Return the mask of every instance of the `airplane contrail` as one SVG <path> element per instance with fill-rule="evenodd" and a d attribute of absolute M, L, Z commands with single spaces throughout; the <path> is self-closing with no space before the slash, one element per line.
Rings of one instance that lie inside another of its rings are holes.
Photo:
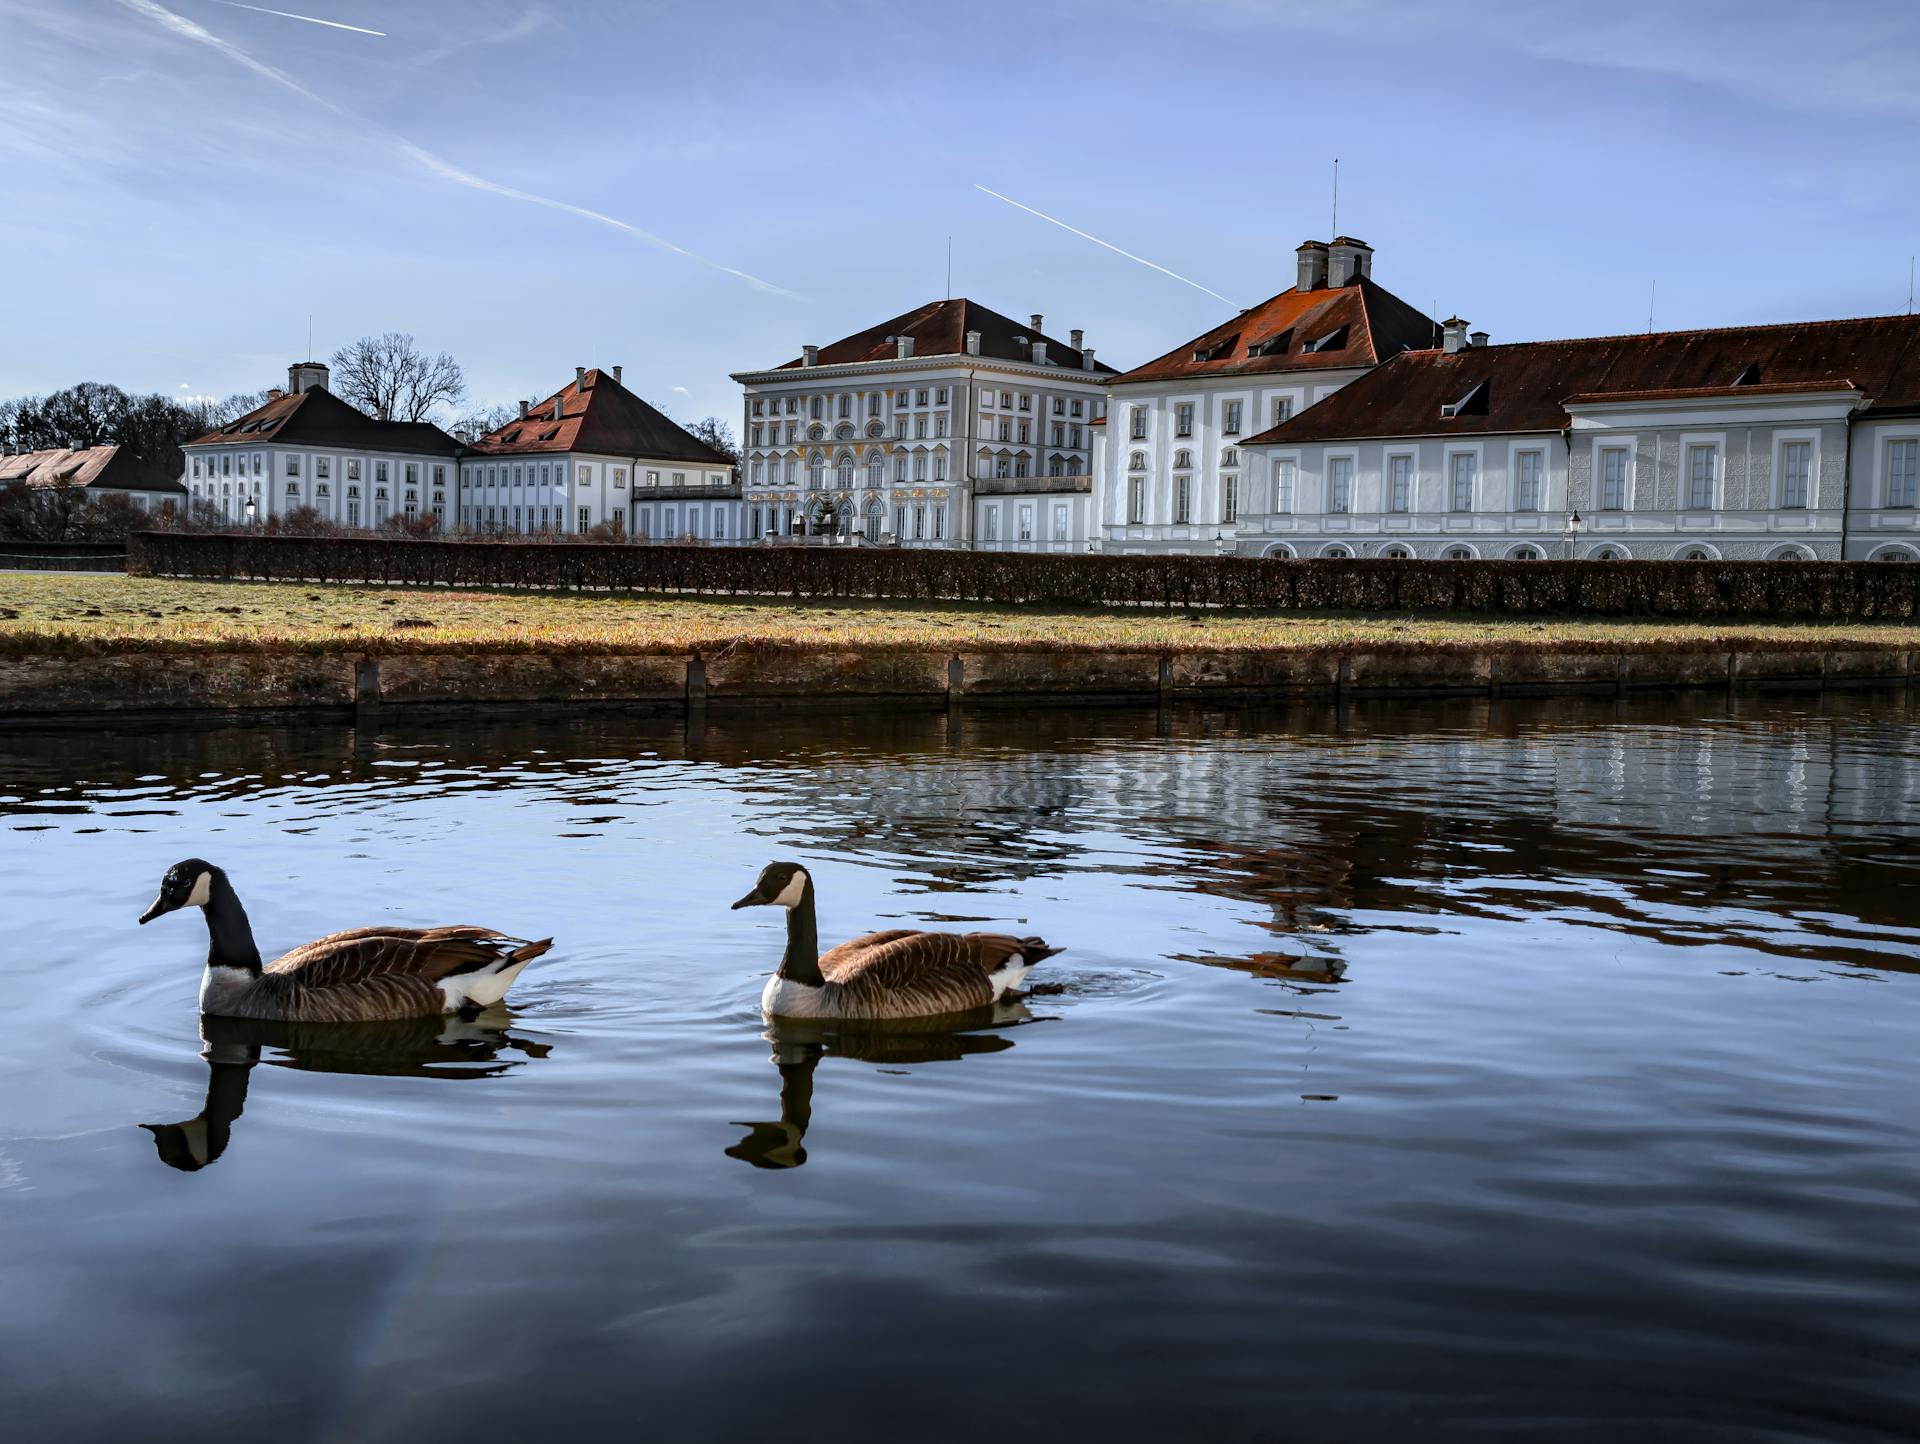
<path fill-rule="evenodd" d="M 991 196 L 1118 254 L 1130 260 L 1148 267 L 1218 299 L 1229 305 L 1237 304 L 1216 291 L 1145 258 L 1130 252 L 976 182 L 975 188 Z"/>
<path fill-rule="evenodd" d="M 388 38 L 385 32 L 334 21 L 241 3 L 237 0 L 216 0 L 227 6 L 283 18 L 287 18 L 337 29 L 383 38 Z"/>
<path fill-rule="evenodd" d="M 120 4 L 185 39 L 212 48 L 227 59 L 376 136 L 415 163 L 443 179 L 473 189 L 568 213 L 626 232 L 658 248 L 735 277 L 766 293 L 789 296 L 794 293 L 756 276 L 690 250 L 608 214 L 485 179 L 463 169 L 408 140 L 353 113 L 312 90 L 287 73 L 257 58 L 238 46 L 152 0 L 119 0 Z"/>

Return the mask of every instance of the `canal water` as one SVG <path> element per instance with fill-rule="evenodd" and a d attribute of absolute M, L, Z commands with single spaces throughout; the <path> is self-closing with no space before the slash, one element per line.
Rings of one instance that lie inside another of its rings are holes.
<path fill-rule="evenodd" d="M 361 1441 L 568 1437 L 926 1439 L 1906 1440 L 1920 1427 L 1920 703 L 1882 694 L 1376 704 L 1267 713 L 1058 712 L 675 721 L 609 717 L 391 721 L 385 729 L 187 725 L 0 732 L 0 1417 L 10 1438 Z M 170 863 L 198 855 L 228 868 L 268 955 L 345 926 L 469 922 L 557 941 L 501 1009 L 478 1017 L 347 1031 L 202 1024 L 194 1008 L 205 926 L 190 912 L 134 926 Z M 777 911 L 728 911 L 772 858 L 804 859 L 817 879 L 823 941 L 900 924 L 1037 932 L 1061 948 L 1024 1000 L 950 1029 L 768 1035 L 756 999 L 783 943 Z"/>

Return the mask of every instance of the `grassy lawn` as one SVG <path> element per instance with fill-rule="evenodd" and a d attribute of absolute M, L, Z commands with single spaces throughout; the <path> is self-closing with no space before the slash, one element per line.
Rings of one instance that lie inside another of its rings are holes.
<path fill-rule="evenodd" d="M 447 650 L 715 653 L 731 647 L 958 649 L 1304 649 L 1346 646 L 1647 646 L 1692 650 L 1739 641 L 1742 645 L 1911 647 L 1920 644 L 1920 628 L 1911 625 L 1619 622 L 1444 617 L 1108 611 L 886 601 L 638 598 L 519 592 L 455 592 L 286 583 L 198 582 L 102 575 L 0 573 L 0 655 L 146 650 L 232 649 L 389 652 Z"/>

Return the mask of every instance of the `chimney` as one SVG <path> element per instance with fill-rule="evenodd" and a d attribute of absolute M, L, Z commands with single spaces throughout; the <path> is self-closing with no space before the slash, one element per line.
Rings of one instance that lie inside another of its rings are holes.
<path fill-rule="evenodd" d="M 282 388 L 276 387 L 268 388 L 266 395 L 269 402 L 281 399 L 287 394 Z"/>
<path fill-rule="evenodd" d="M 376 419 L 383 422 L 389 420 L 388 409 L 388 405 L 384 402 L 376 403 Z"/>
<path fill-rule="evenodd" d="M 1030 330 L 1036 333 L 1043 331 L 1043 313 L 1030 313 Z"/>
<path fill-rule="evenodd" d="M 552 420 L 557 422 L 563 419 L 564 413 L 564 402 L 563 395 L 556 395 L 553 402 L 553 413 Z"/>
<path fill-rule="evenodd" d="M 518 407 L 520 420 L 524 421 L 529 418 L 530 404 L 527 400 L 521 400 Z"/>
<path fill-rule="evenodd" d="M 980 355 L 982 334 L 978 331 L 968 331 L 965 335 L 965 349 L 967 355 Z"/>
<path fill-rule="evenodd" d="M 1471 332 L 1468 341 L 1473 348 L 1481 348 L 1487 346 L 1490 341 L 1489 333 L 1483 330 Z"/>
<path fill-rule="evenodd" d="M 616 385 L 621 384 L 622 380 L 623 367 L 617 363 L 612 369 L 612 377 Z"/>
<path fill-rule="evenodd" d="M 895 338 L 896 352 L 896 359 L 904 360 L 912 357 L 914 353 L 914 338 L 907 335 L 901 335 Z"/>
<path fill-rule="evenodd" d="M 1072 329 L 1070 333 L 1069 342 L 1070 348 L 1077 351 L 1083 349 L 1084 339 L 1084 331 L 1080 329 Z"/>
<path fill-rule="evenodd" d="M 813 367 L 819 365 L 819 349 L 817 345 L 810 344 L 803 346 L 803 367 Z"/>
<path fill-rule="evenodd" d="M 1371 249 L 1365 242 L 1346 236 L 1335 237 L 1329 248 L 1329 286 L 1339 287 L 1351 284 L 1364 276 L 1370 276 Z"/>
<path fill-rule="evenodd" d="M 582 390 L 586 389 L 586 368 L 582 366 L 576 366 L 576 388 Z"/>
<path fill-rule="evenodd" d="M 1325 244 L 1315 241 L 1307 241 L 1297 248 L 1297 272 L 1296 289 L 1300 291 L 1316 290 L 1325 286 L 1327 277 L 1328 249 Z"/>
<path fill-rule="evenodd" d="M 1468 323 L 1454 315 L 1443 322 L 1443 348 L 1446 353 L 1457 353 L 1466 346 Z"/>
<path fill-rule="evenodd" d="M 1037 340 L 1032 343 L 1031 360 L 1035 365 L 1043 365 L 1047 363 L 1047 347 L 1048 343 L 1044 340 Z"/>
<path fill-rule="evenodd" d="M 1094 348 L 1089 347 L 1082 350 L 1084 368 L 1089 371 L 1096 369 Z"/>

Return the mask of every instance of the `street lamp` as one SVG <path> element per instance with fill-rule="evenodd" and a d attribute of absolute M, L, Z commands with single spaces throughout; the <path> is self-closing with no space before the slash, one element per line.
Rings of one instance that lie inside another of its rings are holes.
<path fill-rule="evenodd" d="M 1568 560 L 1574 559 L 1577 538 L 1583 523 L 1581 516 L 1576 510 L 1569 516 L 1567 524 L 1568 544 Z"/>
<path fill-rule="evenodd" d="M 245 505 L 245 518 L 248 525 L 252 526 L 255 520 L 256 514 L 256 502 L 249 497 Z"/>

